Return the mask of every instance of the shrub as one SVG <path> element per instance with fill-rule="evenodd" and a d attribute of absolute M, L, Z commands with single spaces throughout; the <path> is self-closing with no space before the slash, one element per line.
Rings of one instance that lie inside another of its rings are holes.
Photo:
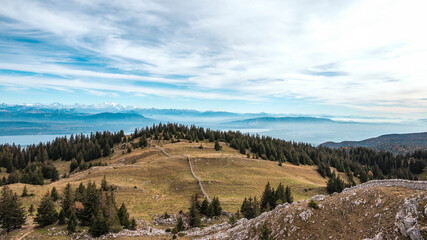
<path fill-rule="evenodd" d="M 308 202 L 308 207 L 310 207 L 314 209 L 318 209 L 319 207 L 316 201 L 312 200 L 310 200 L 309 204 Z"/>

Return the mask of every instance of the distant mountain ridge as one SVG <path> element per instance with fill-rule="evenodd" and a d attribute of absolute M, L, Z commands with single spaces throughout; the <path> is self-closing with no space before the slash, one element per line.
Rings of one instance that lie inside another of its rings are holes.
<path fill-rule="evenodd" d="M 319 123 L 334 122 L 333 120 L 325 118 L 307 117 L 259 117 L 257 118 L 253 118 L 228 122 L 228 124 L 247 124 L 252 125 L 267 124 L 281 123 L 298 122 L 311 123 L 309 122 L 315 123 Z"/>
<path fill-rule="evenodd" d="M 366 139 L 361 141 L 345 141 L 337 143 L 335 142 L 327 142 L 320 144 L 320 146 L 332 148 L 351 147 L 365 147 L 370 148 L 374 150 L 381 151 L 388 151 L 392 152 L 396 154 L 403 154 L 414 151 L 419 150 L 427 150 L 427 132 L 422 132 L 420 133 L 396 134 L 392 134 L 382 135 L 378 137 Z"/>

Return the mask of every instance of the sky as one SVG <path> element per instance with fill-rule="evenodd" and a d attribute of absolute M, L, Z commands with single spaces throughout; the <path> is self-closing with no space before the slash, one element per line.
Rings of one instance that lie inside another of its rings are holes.
<path fill-rule="evenodd" d="M 346 116 L 350 115 L 404 119 L 427 119 L 427 34 L 425 30 L 427 1 L 388 1 L 382 0 L 368 1 L 312 0 L 281 1 L 259 0 L 176 1 L 114 0 L 72 0 L 68 1 L 32 0 L 2 0 L 0 10 L 0 102 L 11 104 L 30 103 L 94 104 L 108 102 L 141 107 L 176 108 L 241 112 L 259 112 Z"/>

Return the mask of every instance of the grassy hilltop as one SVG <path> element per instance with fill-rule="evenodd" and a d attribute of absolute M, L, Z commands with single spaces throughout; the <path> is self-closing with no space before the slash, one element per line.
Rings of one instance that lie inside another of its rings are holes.
<path fill-rule="evenodd" d="M 191 195 L 200 191 L 196 181 L 191 174 L 187 160 L 182 154 L 190 156 L 195 173 L 201 180 L 206 192 L 210 196 L 219 196 L 223 207 L 227 211 L 234 212 L 239 208 L 243 198 L 250 195 L 260 194 L 268 180 L 274 187 L 280 182 L 291 187 L 296 200 L 304 199 L 317 194 L 325 192 L 326 179 L 322 178 L 314 166 L 297 166 L 285 163 L 281 166 L 272 161 L 248 158 L 237 151 L 223 144 L 221 151 L 215 151 L 213 143 L 206 142 L 192 143 L 185 141 L 174 143 L 164 141 L 154 142 L 152 147 L 141 149 L 136 149 L 130 153 L 123 154 L 119 146 L 114 146 L 115 153 L 110 156 L 96 160 L 108 164 L 108 166 L 97 166 L 90 169 L 72 174 L 67 178 L 41 186 L 18 183 L 10 185 L 11 189 L 20 194 L 26 185 L 29 192 L 36 196 L 24 198 L 24 206 L 28 207 L 32 204 L 37 205 L 45 192 L 55 187 L 61 192 L 65 185 L 69 183 L 76 188 L 82 181 L 85 185 L 90 181 L 94 181 L 99 185 L 105 175 L 109 184 L 117 187 L 115 194 L 118 203 L 124 202 L 132 215 L 139 219 L 150 221 L 153 216 L 163 214 L 166 210 L 170 213 L 175 213 L 188 208 Z M 55 161 L 54 163 L 60 173 L 65 173 L 69 167 L 69 162 Z M 168 157 L 154 146 L 160 147 L 172 156 Z M 203 149 L 199 148 L 202 143 Z"/>

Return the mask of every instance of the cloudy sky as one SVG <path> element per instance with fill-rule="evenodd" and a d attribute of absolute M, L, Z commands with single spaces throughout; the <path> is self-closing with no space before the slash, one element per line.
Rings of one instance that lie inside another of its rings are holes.
<path fill-rule="evenodd" d="M 187 108 L 203 110 L 225 110 L 229 111 L 343 115 L 357 115 L 371 117 L 427 118 L 427 60 L 426 1 L 354 1 L 298 0 L 294 1 L 244 0 L 207 1 L 81 0 L 60 1 L 40 0 L 2 0 L 0 11 L 0 103 L 46 103 L 59 102 L 64 104 L 113 102 L 144 107 L 175 108 Z"/>

